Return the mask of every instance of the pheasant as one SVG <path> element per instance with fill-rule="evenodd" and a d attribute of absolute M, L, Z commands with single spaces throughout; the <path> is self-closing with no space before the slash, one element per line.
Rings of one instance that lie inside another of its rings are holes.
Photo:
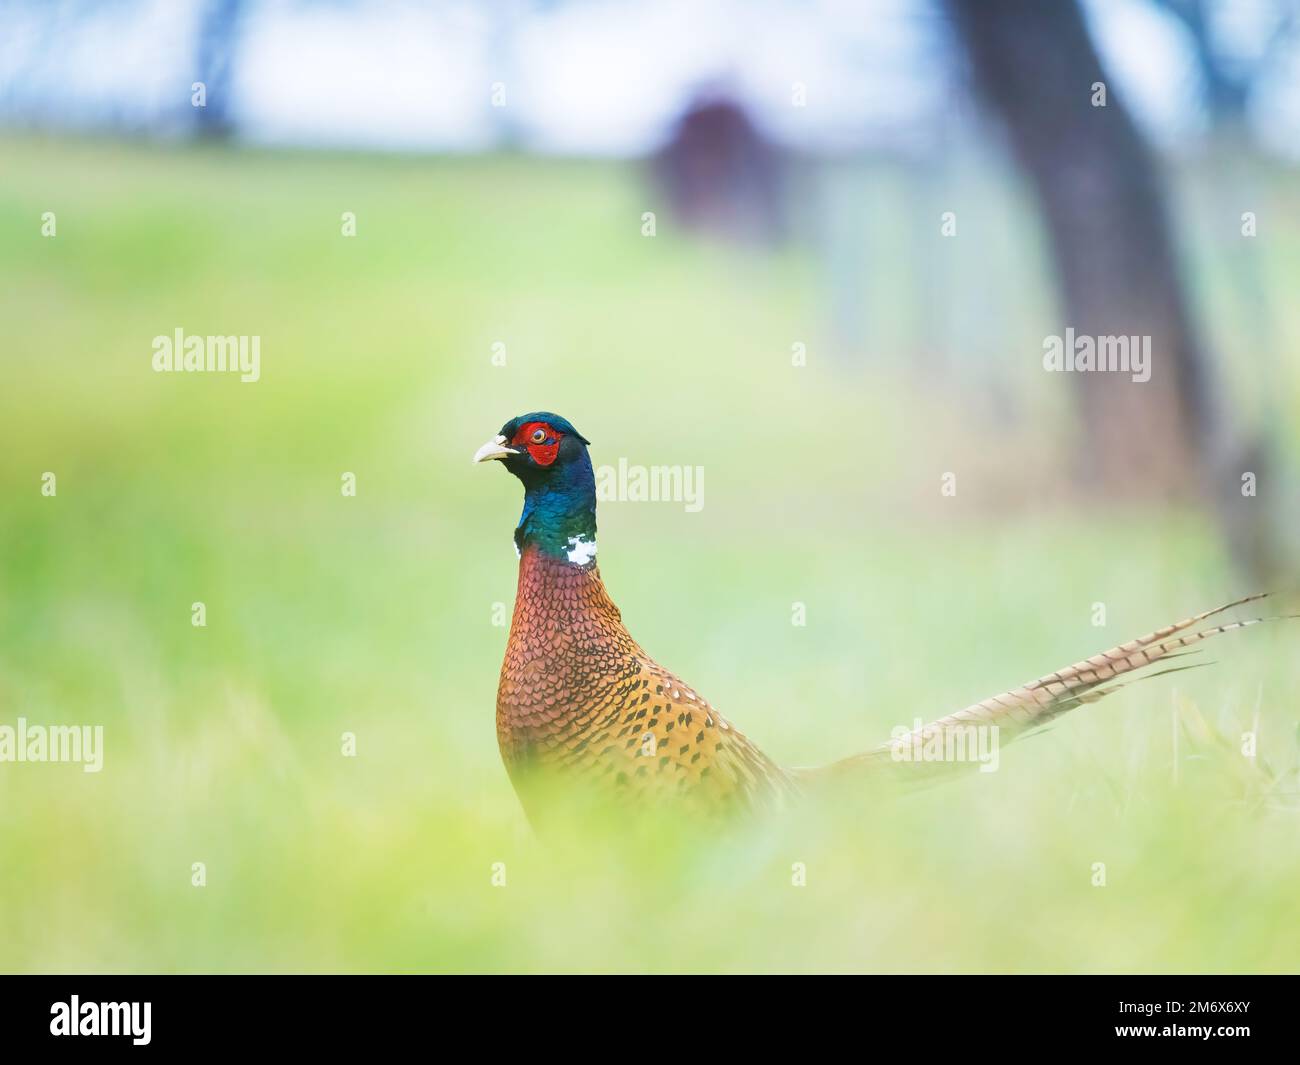
<path fill-rule="evenodd" d="M 498 461 L 524 484 L 524 505 L 514 536 L 519 562 L 517 597 L 497 695 L 497 735 L 504 764 L 527 815 L 536 826 L 559 793 L 591 796 L 595 801 L 678 802 L 723 820 L 783 808 L 813 785 L 854 774 L 924 778 L 951 767 L 942 755 L 954 738 L 971 739 L 973 729 L 989 730 L 1002 744 L 1121 687 L 1115 679 L 1178 656 L 1185 649 L 1212 636 L 1270 619 L 1258 617 L 1195 629 L 1205 619 L 1264 596 L 1250 596 L 1170 625 L 912 730 L 898 729 L 891 741 L 865 753 L 814 769 L 782 769 L 698 693 L 646 653 L 628 632 L 601 579 L 596 560 L 596 487 L 587 441 L 567 419 L 546 411 L 514 417 L 474 455 L 474 463 Z M 941 751 L 937 760 L 925 756 L 929 748 Z"/>

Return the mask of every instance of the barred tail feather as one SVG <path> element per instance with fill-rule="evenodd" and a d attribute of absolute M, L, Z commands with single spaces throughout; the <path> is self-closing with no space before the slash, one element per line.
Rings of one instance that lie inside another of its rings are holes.
<path fill-rule="evenodd" d="M 1216 635 L 1275 619 L 1259 617 L 1229 622 L 1189 633 L 1200 622 L 1238 606 L 1265 598 L 1268 593 L 1260 593 L 1205 611 L 1015 688 L 964 708 L 896 738 L 868 752 L 816 769 L 794 771 L 803 778 L 833 777 L 857 770 L 894 768 L 913 780 L 928 780 L 971 763 L 926 756 L 926 749 L 950 749 L 947 738 L 974 735 L 973 727 L 996 727 L 999 747 L 1034 730 L 1078 706 L 1098 700 L 1131 682 L 1195 667 L 1179 666 L 1133 677 L 1121 683 L 1118 679 L 1160 662 L 1168 662 L 1196 652 L 1188 649 Z"/>

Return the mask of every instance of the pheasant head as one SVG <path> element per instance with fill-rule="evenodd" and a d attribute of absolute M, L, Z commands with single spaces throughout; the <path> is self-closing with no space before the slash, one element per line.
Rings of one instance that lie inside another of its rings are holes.
<path fill-rule="evenodd" d="M 505 423 L 497 434 L 474 454 L 474 462 L 498 461 L 525 485 L 524 507 L 514 536 L 521 557 L 526 547 L 535 546 L 543 555 L 585 565 L 593 560 L 596 552 L 596 494 L 594 474 L 587 448 L 589 443 L 567 419 L 550 412 L 528 412 Z"/>

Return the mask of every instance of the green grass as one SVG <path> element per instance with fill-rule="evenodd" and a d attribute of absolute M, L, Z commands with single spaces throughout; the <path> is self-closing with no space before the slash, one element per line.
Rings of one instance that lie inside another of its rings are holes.
<path fill-rule="evenodd" d="M 635 847 L 538 842 L 526 827 L 497 755 L 492 712 L 506 630 L 492 625 L 493 604 L 513 602 L 518 486 L 499 469 L 471 468 L 469 454 L 508 417 L 535 408 L 560 410 L 594 441 L 595 461 L 705 466 L 706 507 L 613 503 L 601 510 L 601 570 L 634 635 L 785 765 L 827 761 L 880 742 L 895 724 L 945 712 L 1246 590 L 1201 514 L 1084 507 L 1058 486 L 1071 444 L 1031 343 L 1018 417 L 1000 421 L 956 383 L 909 372 L 909 351 L 848 366 L 827 356 L 819 267 L 804 250 L 759 258 L 638 230 L 652 194 L 628 165 L 547 161 L 377 159 L 8 140 L 0 199 L 0 315 L 5 337 L 0 395 L 0 720 L 105 726 L 105 770 L 0 763 L 0 969 L 21 971 L 828 970 L 1076 971 L 1289 970 L 1299 968 L 1297 815 L 1286 782 L 1272 792 L 1235 746 L 1258 712 L 1261 755 L 1277 772 L 1295 765 L 1300 632 L 1282 625 L 1231 635 L 1210 650 L 1215 667 L 1138 685 L 1003 753 L 1002 770 L 894 801 L 851 797 L 700 847 L 670 823 Z M 261 382 L 151 373 L 151 337 L 176 329 L 262 336 Z M 975 350 L 1035 334 L 1047 296 L 1025 236 L 986 266 L 997 302 Z M 899 305 L 904 281 L 882 269 L 872 307 Z M 1175 716 L 1229 743 L 1173 737 Z M 939 474 L 958 471 L 958 497 L 940 498 Z M 359 236 L 339 237 L 339 214 L 357 212 Z M 41 212 L 57 212 L 58 237 L 40 238 Z M 809 366 L 790 367 L 792 341 L 809 344 Z M 357 473 L 358 497 L 340 495 L 341 472 Z M 207 603 L 207 628 L 190 626 L 193 601 Z M 1195 263 L 1197 283 L 1216 285 L 1213 263 Z M 340 756 L 342 733 L 357 734 L 358 757 Z M 791 603 L 807 604 L 807 627 L 791 626 Z M 493 342 L 507 344 L 507 367 L 490 364 Z M 57 497 L 39 492 L 45 470 L 58 476 Z M 806 863 L 807 887 L 790 884 L 794 862 Z M 207 863 L 207 887 L 190 886 L 197 861 Z M 1091 625 L 1093 603 L 1107 604 L 1106 627 Z"/>

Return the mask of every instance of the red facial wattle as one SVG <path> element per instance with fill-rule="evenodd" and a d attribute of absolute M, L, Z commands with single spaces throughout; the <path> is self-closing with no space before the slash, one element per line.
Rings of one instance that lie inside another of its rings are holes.
<path fill-rule="evenodd" d="M 525 448 L 536 463 L 541 466 L 549 466 L 555 461 L 563 435 L 544 422 L 529 422 L 519 427 L 511 441 L 512 446 Z M 544 435 L 540 442 L 533 440 L 539 429 Z"/>

